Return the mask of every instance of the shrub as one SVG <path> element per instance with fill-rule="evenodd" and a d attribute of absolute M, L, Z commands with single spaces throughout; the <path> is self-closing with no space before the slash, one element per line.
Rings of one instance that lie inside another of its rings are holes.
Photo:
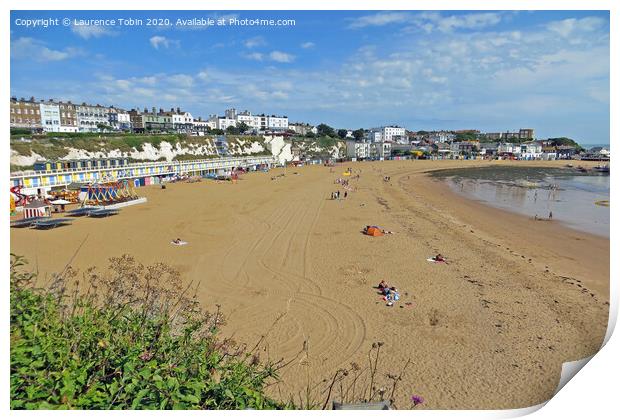
<path fill-rule="evenodd" d="M 23 270 L 24 259 L 12 255 L 10 269 L 11 409 L 241 409 L 245 408 L 270 409 L 286 407 L 265 396 L 263 388 L 268 380 L 277 378 L 278 366 L 261 362 L 254 355 L 228 341 L 218 339 L 217 332 L 224 319 L 219 312 L 209 313 L 200 308 L 194 296 L 188 296 L 190 285 L 184 288 L 178 272 L 163 263 L 144 267 L 128 256 L 110 259 L 109 271 L 103 274 L 91 268 L 85 272 L 82 283 L 70 267 L 55 277 L 47 289 L 34 288 L 35 276 Z"/>

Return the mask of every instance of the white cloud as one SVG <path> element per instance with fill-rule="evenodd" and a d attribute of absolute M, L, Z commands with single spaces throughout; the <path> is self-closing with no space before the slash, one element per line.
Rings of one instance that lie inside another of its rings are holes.
<path fill-rule="evenodd" d="M 266 45 L 266 43 L 263 37 L 259 36 L 248 39 L 243 43 L 246 48 L 251 49 L 260 46 Z"/>
<path fill-rule="evenodd" d="M 206 70 L 202 70 L 197 74 L 197 78 L 203 81 L 205 81 L 209 79 L 209 75 L 207 71 Z"/>
<path fill-rule="evenodd" d="M 311 42 L 305 42 L 300 45 L 302 49 L 310 49 L 315 47 L 315 43 Z"/>
<path fill-rule="evenodd" d="M 82 55 L 82 51 L 76 48 L 71 47 L 67 47 L 62 50 L 54 50 L 47 47 L 44 42 L 28 37 L 21 37 L 11 42 L 11 57 L 14 59 L 25 59 L 43 62 L 56 61 L 62 61 L 77 56 Z"/>
<path fill-rule="evenodd" d="M 550 22 L 546 26 L 549 30 L 558 34 L 565 38 L 579 32 L 592 32 L 604 26 L 605 22 L 603 19 L 596 17 L 584 17 L 586 18 L 577 19 L 573 18 Z"/>
<path fill-rule="evenodd" d="M 97 38 L 104 36 L 114 35 L 117 33 L 104 26 L 93 26 L 73 25 L 71 28 L 72 32 L 84 39 Z"/>
<path fill-rule="evenodd" d="M 350 23 L 348 27 L 354 29 L 362 28 L 370 26 L 382 26 L 390 24 L 406 22 L 409 19 L 410 15 L 409 13 L 399 12 L 381 12 L 371 15 L 365 16 L 355 19 Z"/>
<path fill-rule="evenodd" d="M 175 46 L 178 48 L 180 45 L 180 41 L 167 38 L 163 36 L 154 36 L 149 39 L 150 44 L 153 48 L 157 49 L 161 46 L 165 48 L 169 48 L 171 46 Z"/>
<path fill-rule="evenodd" d="M 279 51 L 273 51 L 269 54 L 269 58 L 274 61 L 284 63 L 289 63 L 293 61 L 295 57 L 293 55 Z"/>
<path fill-rule="evenodd" d="M 289 63 L 294 61 L 295 56 L 284 52 L 278 51 L 273 51 L 267 55 L 257 52 L 250 53 L 241 55 L 247 59 L 257 61 L 262 61 L 267 59 L 273 61 L 283 63 Z"/>
<path fill-rule="evenodd" d="M 192 86 L 194 82 L 193 77 L 188 75 L 182 74 L 175 74 L 177 75 L 173 75 L 168 78 L 169 82 L 176 86 L 182 87 L 186 87 L 187 88 Z"/>
<path fill-rule="evenodd" d="M 413 16 L 411 20 L 412 26 L 407 28 L 419 28 L 428 33 L 435 31 L 446 33 L 450 33 L 460 29 L 473 30 L 480 29 L 496 25 L 502 21 L 502 14 L 493 12 L 457 14 L 446 16 L 436 12 L 423 12 Z"/>
<path fill-rule="evenodd" d="M 255 52 L 253 53 L 245 54 L 244 57 L 248 59 L 258 61 L 262 61 L 263 59 L 263 54 L 261 53 Z"/>

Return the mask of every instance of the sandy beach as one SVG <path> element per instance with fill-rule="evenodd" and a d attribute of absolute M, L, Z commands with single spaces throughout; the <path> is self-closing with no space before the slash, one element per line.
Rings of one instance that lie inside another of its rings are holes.
<path fill-rule="evenodd" d="M 566 162 L 444 161 L 349 162 L 334 168 L 312 166 L 244 175 L 237 184 L 208 182 L 169 184 L 165 191 L 154 185 L 137 190 L 149 202 L 123 209 L 119 215 L 103 219 L 79 218 L 70 226 L 49 230 L 11 229 L 11 252 L 25 256 L 43 280 L 69 263 L 77 269 L 106 266 L 108 257 L 130 254 L 143 263 L 165 262 L 179 269 L 187 282 L 200 281 L 199 298 L 208 310 L 219 304 L 228 321 L 222 334 L 252 345 L 268 332 L 262 351 L 272 359 L 292 357 L 308 349 L 282 372 L 282 382 L 269 391 L 278 397 L 298 396 L 308 385 L 318 383 L 354 362 L 365 366 L 373 342 L 383 342 L 380 373 L 398 373 L 407 360 L 411 361 L 395 394 L 397 408 L 409 408 L 412 393 L 425 398 L 424 408 L 459 409 L 498 409 L 531 406 L 550 398 L 558 383 L 562 362 L 575 360 L 594 354 L 602 343 L 607 324 L 609 292 L 609 239 L 569 229 L 556 222 L 541 222 L 484 205 L 453 193 L 443 182 L 424 173 L 434 169 L 476 165 L 562 165 Z M 333 182 L 349 166 L 360 179 L 350 183 L 357 189 L 345 200 L 330 200 L 330 193 L 340 187 Z M 401 290 L 401 302 L 388 308 L 373 287 L 382 279 Z M 359 233 L 365 225 L 378 225 L 396 233 L 374 238 Z M 450 264 L 432 264 L 425 259 L 440 252 Z M 170 241 L 178 237 L 189 243 L 185 246 L 171 246 Z"/>

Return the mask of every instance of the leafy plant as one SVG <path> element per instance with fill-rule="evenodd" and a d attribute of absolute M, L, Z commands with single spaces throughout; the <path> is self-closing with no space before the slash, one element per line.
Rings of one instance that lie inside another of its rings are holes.
<path fill-rule="evenodd" d="M 277 379 L 278 366 L 270 363 L 261 363 L 250 353 L 231 342 L 217 338 L 217 331 L 224 321 L 219 309 L 214 313 L 206 312 L 199 307 L 194 295 L 189 294 L 192 285 L 184 286 L 177 271 L 164 264 L 143 266 L 127 255 L 110 259 L 109 272 L 101 273 L 93 268 L 86 271 L 81 282 L 74 270 L 68 267 L 44 289 L 35 288 L 36 276 L 23 270 L 25 260 L 12 254 L 10 271 L 11 307 L 11 409 L 240 409 L 275 409 L 288 407 L 267 397 L 262 389 L 267 379 Z"/>

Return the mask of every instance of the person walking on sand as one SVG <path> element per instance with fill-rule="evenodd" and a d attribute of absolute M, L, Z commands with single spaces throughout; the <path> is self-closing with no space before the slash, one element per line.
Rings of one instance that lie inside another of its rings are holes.
<path fill-rule="evenodd" d="M 549 218 L 548 216 L 549 220 L 553 220 L 552 219 L 553 216 L 551 210 L 549 213 Z"/>
<path fill-rule="evenodd" d="M 344 193 L 344 198 L 346 199 L 348 195 L 348 193 L 346 190 Z"/>

